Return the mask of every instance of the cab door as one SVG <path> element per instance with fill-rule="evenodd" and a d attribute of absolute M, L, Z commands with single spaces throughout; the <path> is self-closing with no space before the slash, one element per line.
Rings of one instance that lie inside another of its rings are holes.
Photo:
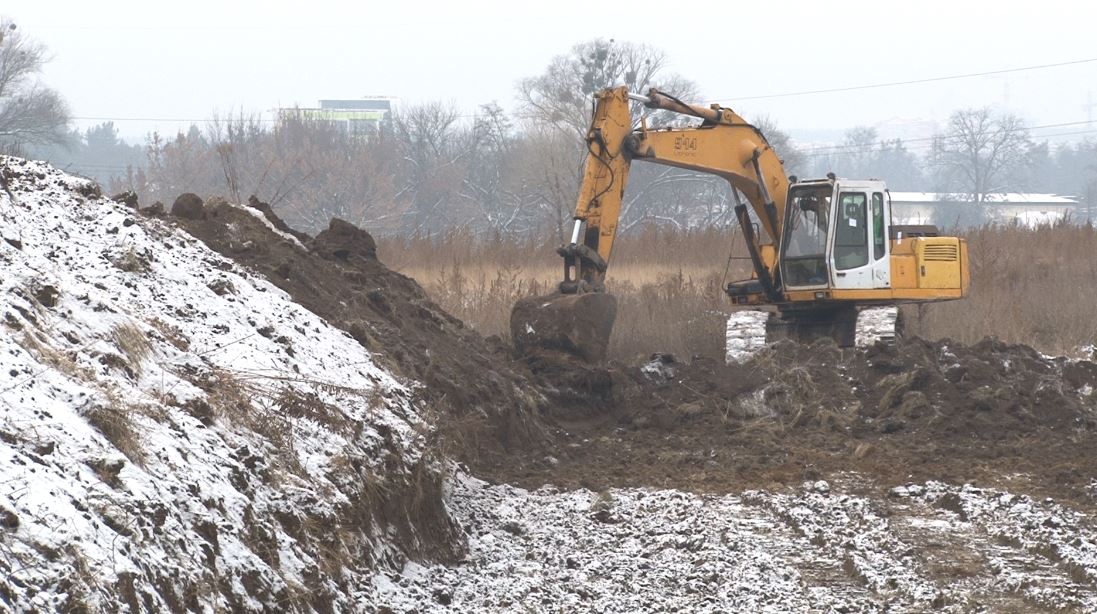
<path fill-rule="evenodd" d="M 870 235 L 872 271 L 873 288 L 890 288 L 890 244 L 888 223 L 890 219 L 890 197 L 885 191 L 873 191 L 870 196 L 869 213 L 871 221 Z"/>
<path fill-rule="evenodd" d="M 832 274 L 832 287 L 836 289 L 871 289 L 875 287 L 872 236 L 870 220 L 869 191 L 851 189 L 840 191 L 835 211 L 830 263 Z"/>

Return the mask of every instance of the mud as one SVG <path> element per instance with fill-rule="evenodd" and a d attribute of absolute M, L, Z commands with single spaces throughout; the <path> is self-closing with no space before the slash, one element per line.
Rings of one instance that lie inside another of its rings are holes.
<path fill-rule="evenodd" d="M 557 294 L 529 297 L 516 302 L 512 310 L 510 325 L 511 339 L 517 352 L 524 355 L 533 349 L 557 351 L 576 356 L 591 364 L 604 361 L 617 311 L 617 301 L 612 295 L 603 293 Z"/>
<path fill-rule="evenodd" d="M 544 483 L 601 490 L 611 487 L 655 486 L 706 492 L 735 492 L 750 488 L 776 488 L 852 471 L 886 486 L 917 480 L 1007 485 L 1013 490 L 1092 505 L 1090 481 L 1097 470 L 1092 451 L 1097 414 L 1097 365 L 1091 362 L 1046 357 L 1025 346 L 1008 345 L 989 338 L 971 347 L 910 337 L 897 346 L 878 344 L 866 349 L 840 349 L 828 340 L 806 346 L 783 342 L 769 347 L 741 365 L 700 358 L 687 364 L 661 354 L 642 366 L 613 365 L 604 371 L 611 384 L 602 412 L 558 420 L 558 457 L 530 457 L 497 470 L 497 479 L 534 488 Z"/>
<path fill-rule="evenodd" d="M 204 203 L 200 214 L 191 207 L 177 222 L 216 250 L 265 275 L 303 305 L 344 330 L 399 373 L 424 383 L 423 400 L 438 410 L 445 451 L 485 479 L 533 488 L 549 483 L 565 488 L 662 487 L 713 493 L 780 487 L 852 471 L 884 487 L 925 480 L 1007 486 L 1010 491 L 1057 498 L 1091 508 L 1090 479 L 1096 474 L 1097 364 L 1043 356 L 1030 348 L 988 340 L 972 346 L 907 338 L 898 344 L 842 349 L 825 340 L 806 347 L 786 342 L 770 346 L 739 365 L 702 357 L 686 362 L 663 354 L 642 365 L 591 365 L 567 353 L 541 348 L 519 354 L 496 339 L 484 339 L 434 304 L 415 281 L 385 268 L 368 233 L 338 219 L 315 238 L 288 230 L 267 206 L 255 201 L 251 211 L 222 202 Z"/>

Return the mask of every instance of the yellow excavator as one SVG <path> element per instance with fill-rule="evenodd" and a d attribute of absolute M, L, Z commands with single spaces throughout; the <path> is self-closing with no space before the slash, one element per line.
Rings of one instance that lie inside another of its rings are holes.
<path fill-rule="evenodd" d="M 733 304 L 769 311 L 765 326 L 765 339 L 791 338 L 805 343 L 826 335 L 844 347 L 855 345 L 857 313 L 866 308 L 959 299 L 966 295 L 969 284 L 967 248 L 964 239 L 938 236 L 936 227 L 892 224 L 890 195 L 883 180 L 850 180 L 830 174 L 824 179 L 802 180 L 786 174 L 782 162 L 761 131 L 727 107 L 689 104 L 653 88 L 644 96 L 618 86 L 596 93 L 593 119 L 585 140 L 588 152 L 569 243 L 556 250 L 564 259 L 564 275 L 557 294 L 520 301 L 512 310 L 511 336 L 520 351 L 542 348 L 567 352 L 591 361 L 603 360 L 616 314 L 616 300 L 606 292 L 606 280 L 630 167 L 634 159 L 712 174 L 730 181 L 738 221 L 754 271 L 750 279 L 729 283 L 725 289 Z M 651 130 L 643 119 L 635 130 L 629 101 L 637 101 L 646 107 L 701 118 L 700 126 Z"/>

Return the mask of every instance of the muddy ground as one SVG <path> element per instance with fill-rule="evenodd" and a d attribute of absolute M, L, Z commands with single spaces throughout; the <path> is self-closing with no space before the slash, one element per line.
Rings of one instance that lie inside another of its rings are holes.
<path fill-rule="evenodd" d="M 725 494 L 751 488 L 777 489 L 850 471 L 872 479 L 874 489 L 927 480 L 994 486 L 1091 507 L 1091 481 L 1097 470 L 1093 449 L 1097 404 L 1097 364 L 1043 356 L 1026 346 L 1011 346 L 989 339 L 970 347 L 913 338 L 896 347 L 882 345 L 863 350 L 841 350 L 827 341 L 809 347 L 786 343 L 771 346 L 743 365 L 726 365 L 720 360 L 696 359 L 687 365 L 663 355 L 642 366 L 612 365 L 604 369 L 605 400 L 600 408 L 581 416 L 569 412 L 556 416 L 554 435 L 558 456 L 534 458 L 495 467 L 497 479 L 533 488 L 545 483 L 593 489 L 648 486 Z"/>
<path fill-rule="evenodd" d="M 551 353 L 520 357 L 497 339 L 485 339 L 439 308 L 412 279 L 386 269 L 369 233 L 337 219 L 315 238 L 291 231 L 263 203 L 253 200 L 250 211 L 222 202 L 178 204 L 171 217 L 213 249 L 263 274 L 303 305 L 344 330 L 404 376 L 424 383 L 423 400 L 438 408 L 443 450 L 485 479 L 533 488 L 549 483 L 564 488 L 659 487 L 718 494 L 795 485 L 840 473 L 856 473 L 883 489 L 914 481 L 970 482 L 1092 507 L 1091 480 L 1096 474 L 1097 364 L 1046 357 L 1027 347 L 1005 345 L 990 338 L 973 346 L 906 338 L 898 347 L 841 350 L 827 341 L 810 346 L 783 344 L 769 347 L 744 364 L 731 366 L 711 357 L 684 361 L 658 354 L 648 364 L 591 366 Z"/>

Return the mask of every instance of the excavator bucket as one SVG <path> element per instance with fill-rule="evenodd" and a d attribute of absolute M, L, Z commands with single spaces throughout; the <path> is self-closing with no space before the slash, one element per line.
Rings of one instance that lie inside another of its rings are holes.
<path fill-rule="evenodd" d="M 575 294 L 564 294 L 558 293 L 522 299 L 514 305 L 511 315 L 510 328 L 513 344 L 520 354 L 528 355 L 541 351 L 562 352 L 592 363 L 604 361 L 616 315 L 617 303 L 614 296 L 601 292 L 588 292 Z"/>

